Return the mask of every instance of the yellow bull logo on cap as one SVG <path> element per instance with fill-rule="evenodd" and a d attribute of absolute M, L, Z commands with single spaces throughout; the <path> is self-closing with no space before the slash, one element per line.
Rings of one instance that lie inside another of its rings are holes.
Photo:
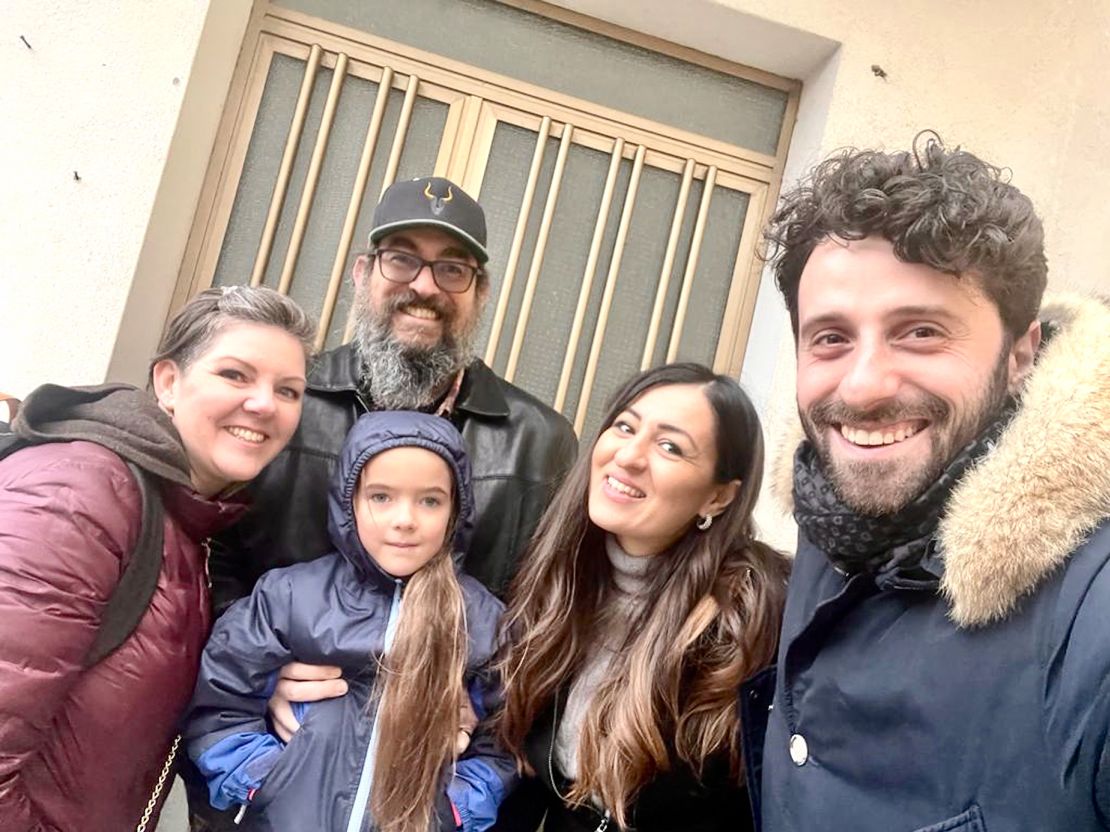
<path fill-rule="evenodd" d="M 451 187 L 448 185 L 447 195 L 442 197 L 435 195 L 431 189 L 431 182 L 427 183 L 423 193 L 429 199 L 432 204 L 431 208 L 434 215 L 439 216 L 443 211 L 446 204 L 453 200 L 453 193 Z"/>

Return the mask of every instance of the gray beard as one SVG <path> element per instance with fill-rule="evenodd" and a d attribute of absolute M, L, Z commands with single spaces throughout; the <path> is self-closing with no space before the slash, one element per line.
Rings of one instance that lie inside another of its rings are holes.
<path fill-rule="evenodd" d="M 448 338 L 429 348 L 416 348 L 399 342 L 393 335 L 387 318 L 384 324 L 374 315 L 360 315 L 355 330 L 353 342 L 363 368 L 360 386 L 371 398 L 375 408 L 386 410 L 418 410 L 430 406 L 444 393 L 458 373 L 471 363 L 473 357 L 469 337 L 459 340 Z"/>

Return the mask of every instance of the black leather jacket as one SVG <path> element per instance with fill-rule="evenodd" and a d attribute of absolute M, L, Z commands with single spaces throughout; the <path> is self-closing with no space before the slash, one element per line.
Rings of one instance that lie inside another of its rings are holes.
<path fill-rule="evenodd" d="M 256 580 L 267 570 L 319 557 L 332 549 L 326 527 L 328 486 L 342 441 L 358 417 L 374 406 L 358 391 L 359 365 L 355 350 L 349 345 L 319 355 L 309 373 L 301 423 L 289 446 L 248 486 L 253 506 L 246 517 L 213 543 L 210 565 L 213 601 L 218 611 L 251 591 Z M 523 390 L 497 377 L 485 364 L 476 360 L 466 371 L 451 419 L 464 437 L 471 458 L 478 519 L 464 568 L 499 596 L 504 594 L 517 562 L 553 492 L 576 457 L 578 444 L 568 420 Z"/>

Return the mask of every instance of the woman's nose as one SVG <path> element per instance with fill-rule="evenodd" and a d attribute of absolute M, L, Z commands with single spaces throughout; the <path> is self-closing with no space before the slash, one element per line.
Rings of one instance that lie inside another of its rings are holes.
<path fill-rule="evenodd" d="M 267 386 L 260 385 L 253 389 L 244 404 L 244 409 L 253 414 L 263 416 L 271 415 L 275 409 L 275 400 L 273 391 Z"/>
<path fill-rule="evenodd" d="M 644 443 L 637 437 L 633 437 L 624 443 L 617 451 L 614 455 L 614 461 L 621 467 L 632 470 L 637 469 L 643 466 L 645 459 L 645 450 Z"/>

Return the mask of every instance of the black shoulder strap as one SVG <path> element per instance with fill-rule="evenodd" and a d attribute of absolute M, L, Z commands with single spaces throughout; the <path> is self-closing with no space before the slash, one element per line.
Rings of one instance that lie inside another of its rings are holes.
<path fill-rule="evenodd" d="M 13 433 L 8 423 L 0 421 L 0 460 L 29 444 L 26 440 Z"/>
<path fill-rule="evenodd" d="M 163 560 L 163 506 L 156 477 L 130 462 L 126 462 L 139 488 L 142 508 L 140 532 L 129 561 L 114 592 L 106 605 L 95 640 L 86 657 L 86 668 L 96 664 L 120 646 L 134 631 L 147 609 L 155 591 Z"/>
<path fill-rule="evenodd" d="M 130 462 L 126 462 L 139 488 L 141 503 L 141 519 L 139 535 L 129 561 L 116 587 L 105 608 L 95 640 L 85 659 L 85 666 L 90 668 L 118 648 L 134 631 L 147 609 L 155 591 L 163 560 L 163 507 L 157 478 Z M 12 433 L 8 424 L 0 421 L 0 460 L 20 449 L 36 444 L 35 440 L 29 440 Z"/>

